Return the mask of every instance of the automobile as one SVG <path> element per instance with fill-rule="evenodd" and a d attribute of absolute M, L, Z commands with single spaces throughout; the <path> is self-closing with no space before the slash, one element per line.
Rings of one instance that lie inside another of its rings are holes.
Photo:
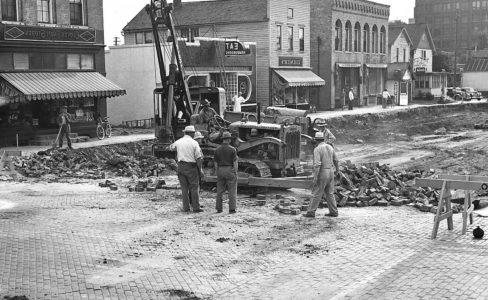
<path fill-rule="evenodd" d="M 482 98 L 482 94 L 474 89 L 475 88 L 469 87 L 462 87 L 464 88 L 460 89 L 466 93 L 466 98 L 469 99 L 476 99 L 481 100 Z"/>
<path fill-rule="evenodd" d="M 461 89 L 462 88 L 456 87 L 448 87 L 446 90 L 446 95 L 458 101 L 467 99 L 466 98 L 466 92 Z"/>

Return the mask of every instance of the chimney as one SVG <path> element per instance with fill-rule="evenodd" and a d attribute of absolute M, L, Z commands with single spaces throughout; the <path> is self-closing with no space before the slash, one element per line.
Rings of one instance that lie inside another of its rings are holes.
<path fill-rule="evenodd" d="M 180 0 L 173 0 L 173 4 L 174 8 L 181 8 L 182 5 L 182 1 Z"/>

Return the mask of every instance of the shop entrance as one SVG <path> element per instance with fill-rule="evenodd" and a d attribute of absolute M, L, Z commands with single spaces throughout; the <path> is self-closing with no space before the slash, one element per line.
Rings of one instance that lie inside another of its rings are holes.
<path fill-rule="evenodd" d="M 336 85 L 335 92 L 336 108 L 347 106 L 348 96 L 349 91 L 352 87 L 355 98 L 355 102 L 354 104 L 356 107 L 359 103 L 360 95 L 360 67 L 340 67 L 338 85 Z"/>

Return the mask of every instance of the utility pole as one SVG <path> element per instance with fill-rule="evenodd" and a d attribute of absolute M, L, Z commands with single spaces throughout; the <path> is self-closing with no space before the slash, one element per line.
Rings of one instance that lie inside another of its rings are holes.
<path fill-rule="evenodd" d="M 114 37 L 114 46 L 118 46 L 119 42 L 119 37 Z"/>
<path fill-rule="evenodd" d="M 454 61 L 454 78 L 453 82 L 455 87 L 458 86 L 459 86 L 457 79 L 457 60 L 458 42 L 458 30 L 459 14 L 459 10 L 457 10 L 456 13 L 455 33 L 455 45 L 454 56 L 455 54 Z"/>

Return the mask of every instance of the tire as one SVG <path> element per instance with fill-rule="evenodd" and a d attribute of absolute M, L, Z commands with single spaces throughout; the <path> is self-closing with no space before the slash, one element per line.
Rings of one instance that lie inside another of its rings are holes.
<path fill-rule="evenodd" d="M 103 140 L 105 137 L 105 132 L 102 126 L 99 124 L 96 129 L 98 139 L 101 140 Z"/>
<path fill-rule="evenodd" d="M 105 130 L 105 135 L 108 139 L 109 138 L 112 136 L 112 128 L 110 124 L 107 124 Z"/>

